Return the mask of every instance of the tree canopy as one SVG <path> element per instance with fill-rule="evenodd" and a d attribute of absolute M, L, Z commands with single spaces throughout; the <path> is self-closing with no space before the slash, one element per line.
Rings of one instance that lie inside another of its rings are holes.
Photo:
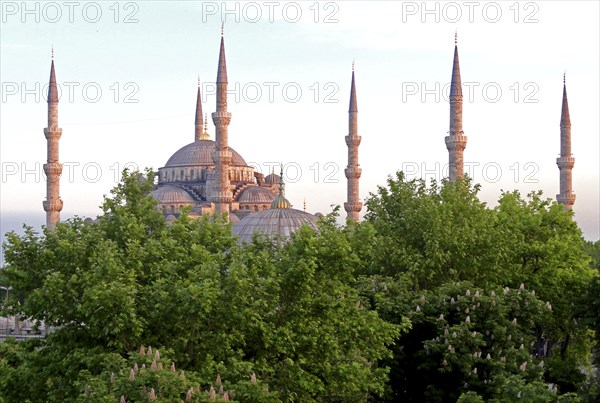
<path fill-rule="evenodd" d="M 153 173 L 124 173 L 123 180 L 104 201 L 101 214 L 93 225 L 78 218 L 59 223 L 55 230 L 37 233 L 28 227 L 23 235 L 8 233 L 5 248 L 6 267 L 0 273 L 0 282 L 13 288 L 3 312 L 41 322 L 52 331 L 43 339 L 0 343 L 0 401 L 116 401 L 163 401 L 227 399 L 241 401 L 413 401 L 510 402 L 519 397 L 528 401 L 592 401 L 600 396 L 593 373 L 592 359 L 599 332 L 600 305 L 597 257 L 598 244 L 586 243 L 568 211 L 536 192 L 523 197 L 517 192 L 504 192 L 493 209 L 478 199 L 479 187 L 466 179 L 451 182 L 406 181 L 400 172 L 368 198 L 365 219 L 359 223 L 336 224 L 337 210 L 320 220 L 317 231 L 303 226 L 286 242 L 272 242 L 260 236 L 242 247 L 231 235 L 231 228 L 222 217 L 191 218 L 185 213 L 168 225 L 149 194 L 153 187 Z"/>

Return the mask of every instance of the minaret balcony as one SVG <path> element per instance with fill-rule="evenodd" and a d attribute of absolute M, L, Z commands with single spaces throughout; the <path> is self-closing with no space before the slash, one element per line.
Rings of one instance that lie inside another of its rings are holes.
<path fill-rule="evenodd" d="M 467 136 L 461 135 L 451 135 L 445 137 L 445 142 L 448 150 L 458 150 L 462 151 L 466 148 L 467 140 Z"/>
<path fill-rule="evenodd" d="M 359 146 L 361 142 L 361 136 L 353 135 L 347 135 L 349 136 L 345 136 L 345 140 L 348 147 Z"/>
<path fill-rule="evenodd" d="M 558 157 L 556 161 L 558 167 L 562 169 L 563 168 L 573 168 L 575 163 L 575 158 L 571 156 L 567 156 L 563 157 Z"/>
<path fill-rule="evenodd" d="M 232 159 L 232 155 L 231 151 L 227 150 L 220 151 L 216 150 L 214 151 L 213 151 L 211 155 L 213 160 L 216 164 L 220 162 L 224 164 L 228 165 L 231 163 Z"/>
<path fill-rule="evenodd" d="M 362 169 L 359 167 L 346 167 L 344 171 L 347 179 L 356 179 L 360 178 L 362 173 Z"/>
<path fill-rule="evenodd" d="M 568 193 L 561 194 L 557 194 L 556 197 L 558 203 L 568 205 L 572 205 L 574 204 L 576 199 L 576 195 L 572 192 L 566 192 Z"/>
<path fill-rule="evenodd" d="M 233 199 L 232 194 L 230 191 L 215 191 L 211 197 L 211 201 L 214 203 L 231 203 Z"/>
<path fill-rule="evenodd" d="M 468 139 L 468 137 L 462 134 L 449 134 L 449 135 L 445 137 L 446 142 L 452 141 L 453 142 L 464 142 L 466 143 Z"/>
<path fill-rule="evenodd" d="M 232 115 L 230 112 L 222 111 L 216 111 L 218 112 L 213 112 L 211 115 L 215 126 L 228 126 L 230 122 Z"/>
<path fill-rule="evenodd" d="M 57 140 L 61 138 L 62 132 L 62 128 L 55 127 L 51 127 L 49 128 L 44 128 L 44 134 L 47 140 Z"/>
<path fill-rule="evenodd" d="M 344 208 L 346 212 L 359 212 L 361 211 L 363 206 L 361 202 L 345 202 L 344 204 Z"/>
<path fill-rule="evenodd" d="M 63 208 L 63 201 L 59 198 L 57 199 L 52 199 L 43 201 L 43 207 L 46 212 L 53 211 L 61 211 Z"/>
<path fill-rule="evenodd" d="M 61 163 L 56 162 L 52 162 L 50 163 L 44 164 L 43 168 L 46 175 L 49 176 L 53 175 L 56 176 L 60 176 L 62 172 L 63 167 Z"/>

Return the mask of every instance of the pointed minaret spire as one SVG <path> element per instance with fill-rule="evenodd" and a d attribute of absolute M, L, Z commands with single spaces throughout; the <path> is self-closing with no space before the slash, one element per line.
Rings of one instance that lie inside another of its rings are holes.
<path fill-rule="evenodd" d="M 58 95 L 54 63 L 54 51 L 52 48 L 52 57 L 48 96 L 48 127 L 44 129 L 44 133 L 47 140 L 47 162 L 44 166 L 44 170 L 47 178 L 47 186 L 46 199 L 43 203 L 43 207 L 46 212 L 46 227 L 51 230 L 55 229 L 56 224 L 60 219 L 60 212 L 63 207 L 63 202 L 60 198 L 60 178 L 62 171 L 62 164 L 59 163 L 59 150 L 58 143 L 62 133 L 62 129 L 58 127 Z"/>
<path fill-rule="evenodd" d="M 217 78 L 216 82 L 217 88 L 216 112 L 212 113 L 212 118 L 215 125 L 215 150 L 212 155 L 213 160 L 215 164 L 214 183 L 214 187 L 211 199 L 215 206 L 215 213 L 221 214 L 230 210 L 232 200 L 233 200 L 229 177 L 229 168 L 232 158 L 232 154 L 228 147 L 228 128 L 231 118 L 231 113 L 227 111 L 227 75 L 223 29 L 222 25 L 222 32 L 219 57 Z"/>
<path fill-rule="evenodd" d="M 58 95 L 54 63 L 54 51 L 52 51 L 52 55 L 51 68 L 49 84 L 48 95 L 48 103 L 58 103 Z"/>
<path fill-rule="evenodd" d="M 219 57 L 219 61 L 217 79 L 217 83 L 227 83 L 227 71 L 225 53 L 224 40 L 223 29 L 223 25 L 222 23 L 221 34 L 221 39 Z"/>
<path fill-rule="evenodd" d="M 195 121 L 195 141 L 203 140 L 203 116 L 202 105 L 201 94 L 200 83 L 200 79 L 198 76 L 197 104 L 196 108 Z"/>
<path fill-rule="evenodd" d="M 556 159 L 557 165 L 560 171 L 560 193 L 556 195 L 557 202 L 564 205 L 565 210 L 571 210 L 577 197 L 572 190 L 572 170 L 574 166 L 575 160 L 571 152 L 571 124 L 567 96 L 565 75 L 563 75 L 563 94 L 560 127 L 560 140 L 561 144 L 560 151 L 560 157 Z"/>
<path fill-rule="evenodd" d="M 464 135 L 462 121 L 462 112 L 463 100 L 460 71 L 457 43 L 457 33 L 455 33 L 455 45 L 451 84 L 450 87 L 450 122 L 449 135 L 444 139 L 449 153 L 449 180 L 454 181 L 458 178 L 464 176 L 464 164 L 463 153 L 468 139 Z"/>
<path fill-rule="evenodd" d="M 352 70 L 351 90 L 349 108 L 349 132 L 345 139 L 348 149 L 348 164 L 345 170 L 345 175 L 347 179 L 347 202 L 344 203 L 344 208 L 347 213 L 347 218 L 351 220 L 358 221 L 360 212 L 362 208 L 359 195 L 359 179 L 361 176 L 362 170 L 359 165 L 358 160 L 358 148 L 361 142 L 361 138 L 358 134 L 358 116 L 354 66 L 353 61 Z"/>

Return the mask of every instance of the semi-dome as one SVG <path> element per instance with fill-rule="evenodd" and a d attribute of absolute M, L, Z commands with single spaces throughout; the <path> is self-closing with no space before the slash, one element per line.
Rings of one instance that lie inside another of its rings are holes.
<path fill-rule="evenodd" d="M 160 203 L 167 203 L 178 204 L 182 203 L 191 204 L 195 204 L 196 202 L 192 196 L 186 191 L 178 187 L 169 185 L 164 185 L 156 189 L 150 194 Z"/>
<path fill-rule="evenodd" d="M 250 186 L 242 191 L 237 197 L 236 200 L 240 203 L 253 203 L 257 204 L 259 203 L 270 204 L 273 200 L 275 198 L 275 194 L 270 190 L 262 187 L 256 186 Z"/>
<path fill-rule="evenodd" d="M 198 140 L 183 147 L 173 154 L 166 163 L 165 167 L 194 166 L 213 166 L 214 164 L 212 157 L 212 154 L 215 149 L 215 142 L 212 140 Z M 231 166 L 246 166 L 247 164 L 240 154 L 236 152 L 233 148 L 228 147 L 232 154 Z"/>
<path fill-rule="evenodd" d="M 315 229 L 317 228 L 317 217 L 311 214 L 299 210 L 288 208 L 274 208 L 260 212 L 254 213 L 244 218 L 237 223 L 233 225 L 232 234 L 237 235 L 240 242 L 251 242 L 254 234 L 256 233 L 264 235 L 273 240 L 289 238 L 292 233 L 305 225 Z"/>

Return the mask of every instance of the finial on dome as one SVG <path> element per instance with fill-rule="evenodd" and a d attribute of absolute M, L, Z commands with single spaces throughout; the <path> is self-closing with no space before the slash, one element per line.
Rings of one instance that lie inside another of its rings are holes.
<path fill-rule="evenodd" d="M 353 59 L 352 66 L 352 72 L 356 71 L 355 70 L 355 59 Z"/>
<path fill-rule="evenodd" d="M 210 137 L 207 128 L 208 121 L 206 112 L 204 115 L 204 124 L 203 131 L 200 136 L 199 140 L 210 140 Z"/>
<path fill-rule="evenodd" d="M 457 30 L 455 30 L 455 34 L 454 38 L 455 46 L 457 45 Z"/>
<path fill-rule="evenodd" d="M 280 166 L 280 172 L 279 189 L 279 194 L 282 195 L 283 195 L 283 188 L 284 184 L 283 175 L 283 164 L 281 161 Z"/>
<path fill-rule="evenodd" d="M 199 89 L 201 84 L 200 83 L 200 77 L 198 74 L 198 87 Z"/>
<path fill-rule="evenodd" d="M 223 38 L 224 34 L 224 20 L 221 25 L 221 35 Z"/>
<path fill-rule="evenodd" d="M 272 202 L 271 207 L 272 208 L 290 208 L 292 207 L 289 201 L 285 198 L 284 193 L 283 186 L 284 188 L 283 173 L 283 163 L 281 163 L 280 177 L 279 184 L 279 193 Z"/>
<path fill-rule="evenodd" d="M 563 74 L 563 84 L 566 84 L 566 70 Z"/>
<path fill-rule="evenodd" d="M 51 59 L 54 60 L 54 48 L 52 44 L 51 51 Z"/>
<path fill-rule="evenodd" d="M 306 211 L 306 198 L 304 198 L 303 209 L 305 213 Z"/>

